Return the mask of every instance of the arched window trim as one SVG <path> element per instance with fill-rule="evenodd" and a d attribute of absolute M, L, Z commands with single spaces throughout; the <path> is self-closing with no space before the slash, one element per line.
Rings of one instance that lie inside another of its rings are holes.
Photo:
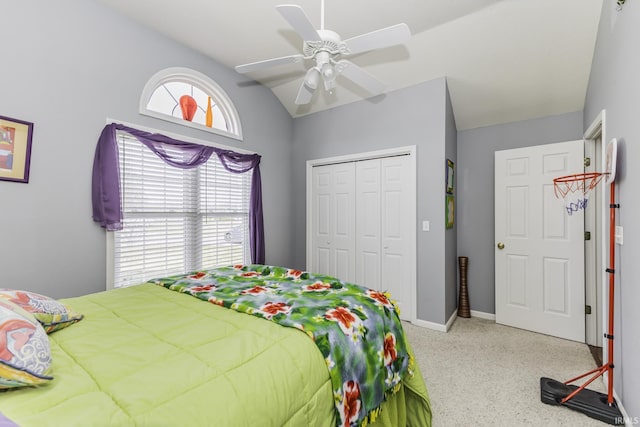
<path fill-rule="evenodd" d="M 221 135 L 242 141 L 243 140 L 241 123 L 238 113 L 233 103 L 228 95 L 217 83 L 207 76 L 202 73 L 188 68 L 180 67 L 172 67 L 160 71 L 155 74 L 149 79 L 144 88 L 141 95 L 139 109 L 140 114 L 149 116 L 181 125 Z M 196 123 L 191 122 L 165 114 L 147 109 L 148 102 L 156 89 L 162 85 L 173 81 L 177 81 L 189 84 L 198 87 L 210 95 L 218 105 L 230 130 L 228 131 L 213 127 L 212 128 Z"/>

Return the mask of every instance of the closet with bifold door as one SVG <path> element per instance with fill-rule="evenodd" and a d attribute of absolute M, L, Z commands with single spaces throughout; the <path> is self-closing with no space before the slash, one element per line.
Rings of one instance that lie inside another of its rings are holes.
<path fill-rule="evenodd" d="M 415 161 L 410 154 L 401 154 L 315 165 L 311 167 L 310 203 L 308 215 L 310 226 L 308 249 L 308 268 L 314 272 L 329 275 L 379 291 L 388 291 L 399 306 L 402 320 L 411 320 L 415 307 L 415 222 Z"/>

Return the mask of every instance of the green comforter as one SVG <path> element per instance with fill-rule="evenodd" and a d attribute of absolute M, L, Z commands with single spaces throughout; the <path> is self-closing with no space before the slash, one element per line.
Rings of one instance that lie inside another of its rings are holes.
<path fill-rule="evenodd" d="M 188 294 L 206 301 L 275 322 L 281 325 L 296 328 L 308 334 L 315 343 L 325 359 L 332 383 L 339 426 L 360 426 L 377 418 L 381 403 L 398 390 L 402 379 L 413 375 L 414 360 L 409 354 L 397 306 L 385 294 L 331 277 L 276 266 L 258 265 L 236 265 L 163 278 L 151 281 L 169 289 Z"/>
<path fill-rule="evenodd" d="M 150 426 L 336 426 L 336 421 L 331 383 L 323 356 L 308 337 L 298 331 L 211 304 L 150 284 L 145 284 L 66 300 L 64 302 L 86 316 L 81 322 L 49 335 L 52 351 L 54 380 L 43 387 L 11 390 L 0 393 L 0 412 L 21 426 Z M 430 426 L 429 402 L 420 372 L 416 367 L 416 375 L 404 381 L 400 390 L 385 403 L 374 426 Z"/>

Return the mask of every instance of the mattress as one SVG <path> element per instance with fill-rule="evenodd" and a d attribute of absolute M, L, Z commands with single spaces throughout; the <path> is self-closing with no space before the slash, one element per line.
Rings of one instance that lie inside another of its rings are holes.
<path fill-rule="evenodd" d="M 197 299 L 153 284 L 140 285 L 68 299 L 62 301 L 84 315 L 84 320 L 49 335 L 53 362 L 51 374 L 55 378 L 46 385 L 0 392 L 0 413 L 21 426 L 324 426 L 337 426 L 332 388 L 324 358 L 308 335 L 300 331 Z M 385 402 L 373 426 L 430 426 L 429 400 L 421 374 L 417 368 L 415 374 L 404 380 L 399 390 Z"/>

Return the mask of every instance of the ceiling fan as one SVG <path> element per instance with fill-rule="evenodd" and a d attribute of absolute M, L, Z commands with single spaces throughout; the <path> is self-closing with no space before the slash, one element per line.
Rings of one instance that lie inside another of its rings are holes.
<path fill-rule="evenodd" d="M 324 28 L 324 0 L 321 1 L 321 27 L 318 31 L 310 21 L 302 8 L 297 5 L 277 5 L 276 9 L 301 37 L 303 41 L 302 53 L 235 66 L 236 71 L 243 74 L 275 66 L 314 59 L 316 64 L 308 69 L 303 82 L 296 97 L 295 104 L 300 105 L 309 103 L 321 79 L 326 92 L 334 93 L 336 76 L 341 75 L 368 91 L 372 96 L 382 93 L 385 88 L 384 84 L 362 68 L 342 57 L 400 44 L 409 40 L 411 36 L 408 26 L 403 23 L 384 28 L 344 40 L 335 32 Z"/>

